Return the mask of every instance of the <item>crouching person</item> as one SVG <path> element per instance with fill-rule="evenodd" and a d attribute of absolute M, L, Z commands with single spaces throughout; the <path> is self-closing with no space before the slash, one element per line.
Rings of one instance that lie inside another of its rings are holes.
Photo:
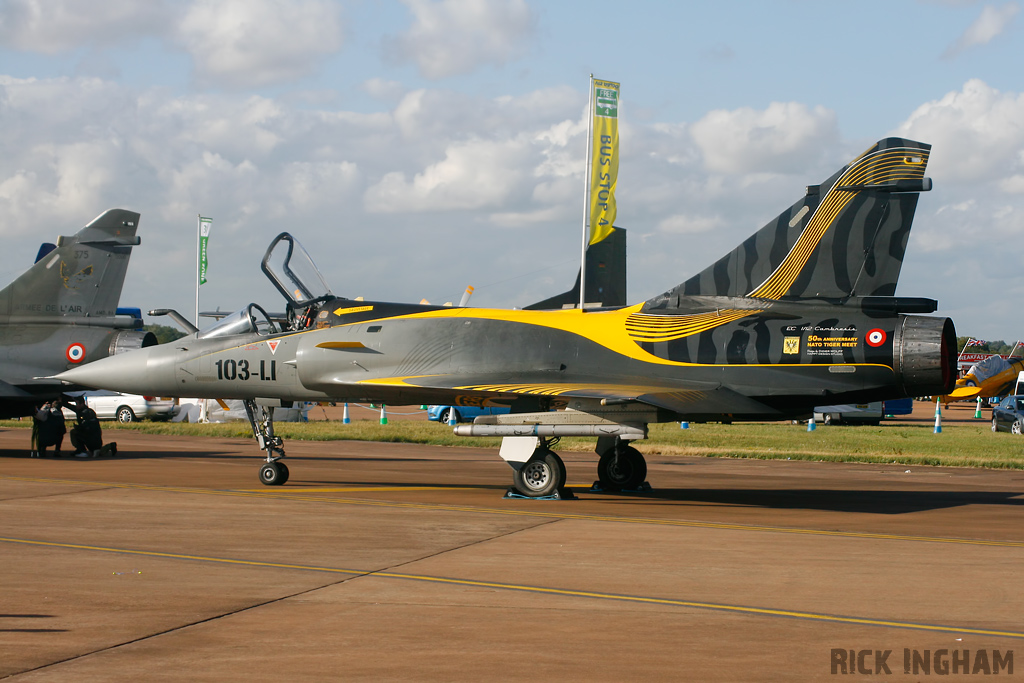
<path fill-rule="evenodd" d="M 70 438 L 72 445 L 76 451 L 75 456 L 80 458 L 95 457 L 103 455 L 116 455 L 117 447 L 115 441 L 103 446 L 102 430 L 97 417 L 95 411 L 88 407 L 84 397 L 80 396 L 64 404 L 76 414 L 76 423 L 70 431 Z"/>
<path fill-rule="evenodd" d="M 61 449 L 66 429 L 63 413 L 61 409 L 59 400 L 45 403 L 33 414 L 32 457 L 42 457 L 48 447 L 54 447 L 54 457 L 61 457 Z"/>

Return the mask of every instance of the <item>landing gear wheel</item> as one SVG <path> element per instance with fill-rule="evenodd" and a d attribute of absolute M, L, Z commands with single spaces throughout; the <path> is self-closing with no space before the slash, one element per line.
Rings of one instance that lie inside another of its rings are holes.
<path fill-rule="evenodd" d="M 275 462 L 280 471 L 280 478 L 276 485 L 283 485 L 288 481 L 290 474 L 288 467 L 282 462 Z"/>
<path fill-rule="evenodd" d="M 263 484 L 270 486 L 283 484 L 287 477 L 287 467 L 275 462 L 268 462 L 263 465 L 260 470 L 260 479 Z"/>
<path fill-rule="evenodd" d="M 602 487 L 606 489 L 636 489 L 646 480 L 647 468 L 646 462 L 641 453 L 631 446 L 619 446 L 608 449 L 601 457 L 598 464 L 598 476 Z"/>
<path fill-rule="evenodd" d="M 543 497 L 552 495 L 560 488 L 564 487 L 566 479 L 566 470 L 564 464 L 558 455 L 551 451 L 544 451 L 538 450 L 521 469 L 514 471 L 513 478 L 515 488 L 525 496 L 534 497 Z"/>

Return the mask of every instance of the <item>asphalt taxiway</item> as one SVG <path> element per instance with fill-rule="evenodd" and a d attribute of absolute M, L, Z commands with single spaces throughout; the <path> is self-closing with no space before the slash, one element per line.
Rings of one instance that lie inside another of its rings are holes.
<path fill-rule="evenodd" d="M 251 440 L 149 436 L 118 431 L 119 456 L 111 459 L 29 459 L 26 429 L 0 432 L 0 679 L 16 681 L 239 680 L 816 680 L 829 679 L 832 649 L 893 651 L 879 679 L 912 680 L 903 674 L 903 650 L 1015 650 L 1015 677 L 1024 677 L 1024 598 L 1024 472 L 826 463 L 648 457 L 651 492 L 632 495 L 588 493 L 597 460 L 592 454 L 564 454 L 575 501 L 508 500 L 502 496 L 512 477 L 493 450 L 358 442 L 287 442 L 291 480 L 284 487 L 263 487 L 257 481 L 258 454 Z"/>

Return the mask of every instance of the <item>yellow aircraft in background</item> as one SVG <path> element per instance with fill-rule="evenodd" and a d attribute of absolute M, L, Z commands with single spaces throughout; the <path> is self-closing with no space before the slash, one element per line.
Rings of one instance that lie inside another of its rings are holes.
<path fill-rule="evenodd" d="M 1020 372 L 1024 370 L 1024 357 L 1012 357 L 1007 359 L 997 355 L 993 355 L 972 366 L 965 375 L 956 381 L 956 388 L 949 394 L 943 397 L 942 402 L 947 404 L 953 401 L 1006 395 L 1011 393 Z"/>

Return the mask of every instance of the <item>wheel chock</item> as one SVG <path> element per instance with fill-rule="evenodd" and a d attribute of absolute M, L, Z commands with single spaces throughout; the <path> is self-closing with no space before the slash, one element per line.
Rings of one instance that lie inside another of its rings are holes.
<path fill-rule="evenodd" d="M 550 495 L 537 497 L 524 495 L 510 486 L 502 498 L 507 499 L 545 500 L 576 500 L 577 498 L 569 487 L 556 490 L 556 492 Z"/>
<path fill-rule="evenodd" d="M 604 488 L 600 481 L 601 480 L 595 480 L 588 492 L 593 493 L 644 493 L 652 491 L 653 489 L 649 483 L 645 481 L 638 486 L 632 489 L 615 487 L 608 488 Z"/>

